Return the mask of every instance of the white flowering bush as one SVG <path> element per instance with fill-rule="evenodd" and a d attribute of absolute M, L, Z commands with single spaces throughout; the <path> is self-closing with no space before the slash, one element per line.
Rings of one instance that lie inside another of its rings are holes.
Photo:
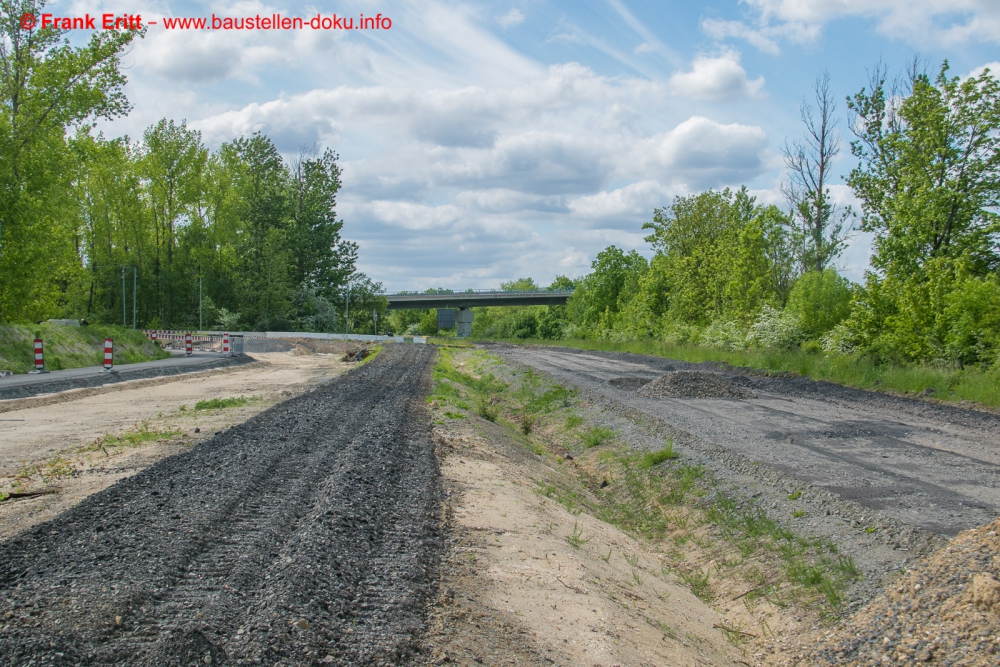
<path fill-rule="evenodd" d="M 823 349 L 829 352 L 836 352 L 848 354 L 854 351 L 856 346 L 853 341 L 854 337 L 854 333 L 848 326 L 848 322 L 841 322 L 820 339 Z"/>
<path fill-rule="evenodd" d="M 790 313 L 780 311 L 769 305 L 764 305 L 757 319 L 751 326 L 746 337 L 746 342 L 748 346 L 760 349 L 788 349 L 796 346 L 804 340 L 806 335 L 798 317 Z"/>
<path fill-rule="evenodd" d="M 703 344 L 730 350 L 738 350 L 745 349 L 747 345 L 746 339 L 740 327 L 734 322 L 714 322 L 706 328 L 701 337 Z"/>

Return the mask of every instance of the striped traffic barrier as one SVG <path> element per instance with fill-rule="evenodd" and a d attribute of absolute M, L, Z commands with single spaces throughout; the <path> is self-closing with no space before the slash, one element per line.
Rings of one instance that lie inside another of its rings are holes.
<path fill-rule="evenodd" d="M 104 344 L 104 370 L 107 372 L 117 372 L 113 370 L 113 338 L 106 338 Z"/>
<path fill-rule="evenodd" d="M 157 339 L 157 331 L 155 330 L 154 329 L 151 333 L 151 340 L 155 342 Z"/>
<path fill-rule="evenodd" d="M 34 338 L 34 373 L 46 373 L 49 371 L 45 370 L 43 340 L 39 338 Z"/>
<path fill-rule="evenodd" d="M 230 342 L 229 333 L 227 332 L 223 334 L 223 344 L 222 355 L 228 357 L 230 352 Z"/>
<path fill-rule="evenodd" d="M 188 332 L 185 336 L 185 352 L 186 356 L 192 356 L 192 335 Z"/>

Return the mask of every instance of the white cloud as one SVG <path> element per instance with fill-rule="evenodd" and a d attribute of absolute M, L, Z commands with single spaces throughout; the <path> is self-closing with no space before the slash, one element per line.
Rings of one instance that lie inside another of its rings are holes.
<path fill-rule="evenodd" d="M 497 18 L 498 23 L 505 29 L 522 24 L 526 20 L 524 15 L 518 8 L 512 8 L 509 12 Z"/>
<path fill-rule="evenodd" d="M 715 101 L 758 97 L 766 81 L 762 76 L 752 81 L 748 79 L 746 72 L 740 64 L 740 53 L 728 49 L 717 57 L 699 56 L 693 61 L 691 72 L 676 72 L 670 79 L 672 89 L 681 95 L 696 99 Z"/>
<path fill-rule="evenodd" d="M 972 41 L 1000 43 L 1000 4 L 994 0 L 741 0 L 755 10 L 756 20 L 750 23 L 706 19 L 701 22 L 702 29 L 713 38 L 720 40 L 730 37 L 745 39 L 761 51 L 778 54 L 780 40 L 802 43 L 814 42 L 820 35 L 825 25 L 838 19 L 853 17 L 873 19 L 879 32 L 888 37 L 926 45 L 957 45 Z"/>
<path fill-rule="evenodd" d="M 634 163 L 659 176 L 662 181 L 673 183 L 678 187 L 693 190 L 729 184 L 756 177 L 765 167 L 766 134 L 761 127 L 733 123 L 725 125 L 701 116 L 695 116 L 685 121 L 669 132 L 653 136 L 638 143 L 633 151 Z"/>

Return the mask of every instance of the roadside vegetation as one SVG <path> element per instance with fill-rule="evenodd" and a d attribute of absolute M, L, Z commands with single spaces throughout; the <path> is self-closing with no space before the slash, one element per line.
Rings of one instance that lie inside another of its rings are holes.
<path fill-rule="evenodd" d="M 39 337 L 44 340 L 45 365 L 47 370 L 56 370 L 101 365 L 104 359 L 104 339 L 109 337 L 114 339 L 115 365 L 141 362 L 170 357 L 169 353 L 147 339 L 143 332 L 112 325 L 64 326 L 41 324 L 32 326 L 0 326 L 0 370 L 8 370 L 17 373 L 25 373 L 34 368 L 34 338 Z"/>
<path fill-rule="evenodd" d="M 213 410 L 240 407 L 260 401 L 263 397 L 257 396 L 246 397 L 242 395 L 238 397 L 215 398 L 199 401 L 194 405 L 194 410 L 198 411 L 203 410 Z"/>
<path fill-rule="evenodd" d="M 434 370 L 435 388 L 427 400 L 445 424 L 447 420 L 479 417 L 506 426 L 510 436 L 547 464 L 539 467 L 536 492 L 559 503 L 572 513 L 586 512 L 658 547 L 667 565 L 663 574 L 685 584 L 704 601 L 739 599 L 749 606 L 760 600 L 810 609 L 822 616 L 839 614 L 845 589 L 861 575 L 851 559 L 840 555 L 832 542 L 803 537 L 769 515 L 763 507 L 713 477 L 701 464 L 675 449 L 671 440 L 655 451 L 633 451 L 610 428 L 593 422 L 583 414 L 574 391 L 554 384 L 530 371 L 513 370 L 482 350 L 444 349 Z M 577 526 L 567 539 L 574 548 L 586 549 L 588 538 Z"/>

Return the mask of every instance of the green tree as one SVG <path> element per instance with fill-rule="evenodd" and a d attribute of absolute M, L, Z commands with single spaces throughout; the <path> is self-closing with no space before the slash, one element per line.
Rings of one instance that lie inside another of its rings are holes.
<path fill-rule="evenodd" d="M 153 274 L 157 284 L 157 302 L 159 319 L 165 322 L 173 322 L 177 319 L 175 311 L 175 291 L 190 286 L 191 276 L 175 274 L 174 255 L 177 244 L 177 231 L 179 226 L 191 218 L 202 197 L 203 189 L 202 181 L 207 159 L 207 150 L 202 146 L 200 132 L 188 129 L 184 121 L 179 124 L 163 119 L 146 130 L 143 137 L 143 153 L 139 161 L 139 167 L 145 182 L 148 206 L 151 215 L 155 240 L 154 251 Z"/>
<path fill-rule="evenodd" d="M 838 275 L 834 269 L 829 268 L 821 272 L 814 271 L 803 274 L 796 281 L 789 296 L 786 311 L 796 317 L 804 332 L 809 336 L 816 338 L 830 331 L 850 315 L 852 291 L 849 281 Z"/>
<path fill-rule="evenodd" d="M 977 300 L 952 296 L 957 291 L 967 295 L 972 286 L 987 292 L 992 288 L 988 280 L 997 269 L 998 211 L 1000 196 L 1000 85 L 988 70 L 963 80 L 949 75 L 946 61 L 934 79 L 914 67 L 907 78 L 888 86 L 885 68 L 876 67 L 871 79 L 871 90 L 863 89 L 848 102 L 854 114 L 852 152 L 860 161 L 847 180 L 862 203 L 864 228 L 875 233 L 871 271 L 855 298 L 855 307 L 846 325 L 851 343 L 877 358 L 913 360 L 944 358 L 970 363 L 978 346 L 948 342 L 969 339 L 969 332 L 959 335 L 951 329 L 964 319 L 954 317 L 953 303 Z M 995 332 L 980 332 L 984 340 L 995 338 Z M 993 363 L 988 354 L 977 361 Z M 987 318 L 978 320 L 985 326 L 991 321 Z"/>
<path fill-rule="evenodd" d="M 78 128 L 96 118 L 112 118 L 124 114 L 129 107 L 123 89 L 126 79 L 119 64 L 123 51 L 136 35 L 133 31 L 96 31 L 85 47 L 71 47 L 63 31 L 50 28 L 25 30 L 19 22 L 23 14 L 39 15 L 45 4 L 34 0 L 0 0 L 0 156 L 0 284 L 0 321 L 40 319 L 54 315 L 65 300 L 69 281 L 79 280 L 74 244 L 78 213 L 72 185 L 78 166 L 67 139 Z"/>
<path fill-rule="evenodd" d="M 634 250 L 627 253 L 613 245 L 600 252 L 592 263 L 592 272 L 578 282 L 576 290 L 567 305 L 569 318 L 587 328 L 599 330 L 609 330 L 613 328 L 616 316 L 638 290 L 641 277 L 648 269 L 648 261 Z"/>

